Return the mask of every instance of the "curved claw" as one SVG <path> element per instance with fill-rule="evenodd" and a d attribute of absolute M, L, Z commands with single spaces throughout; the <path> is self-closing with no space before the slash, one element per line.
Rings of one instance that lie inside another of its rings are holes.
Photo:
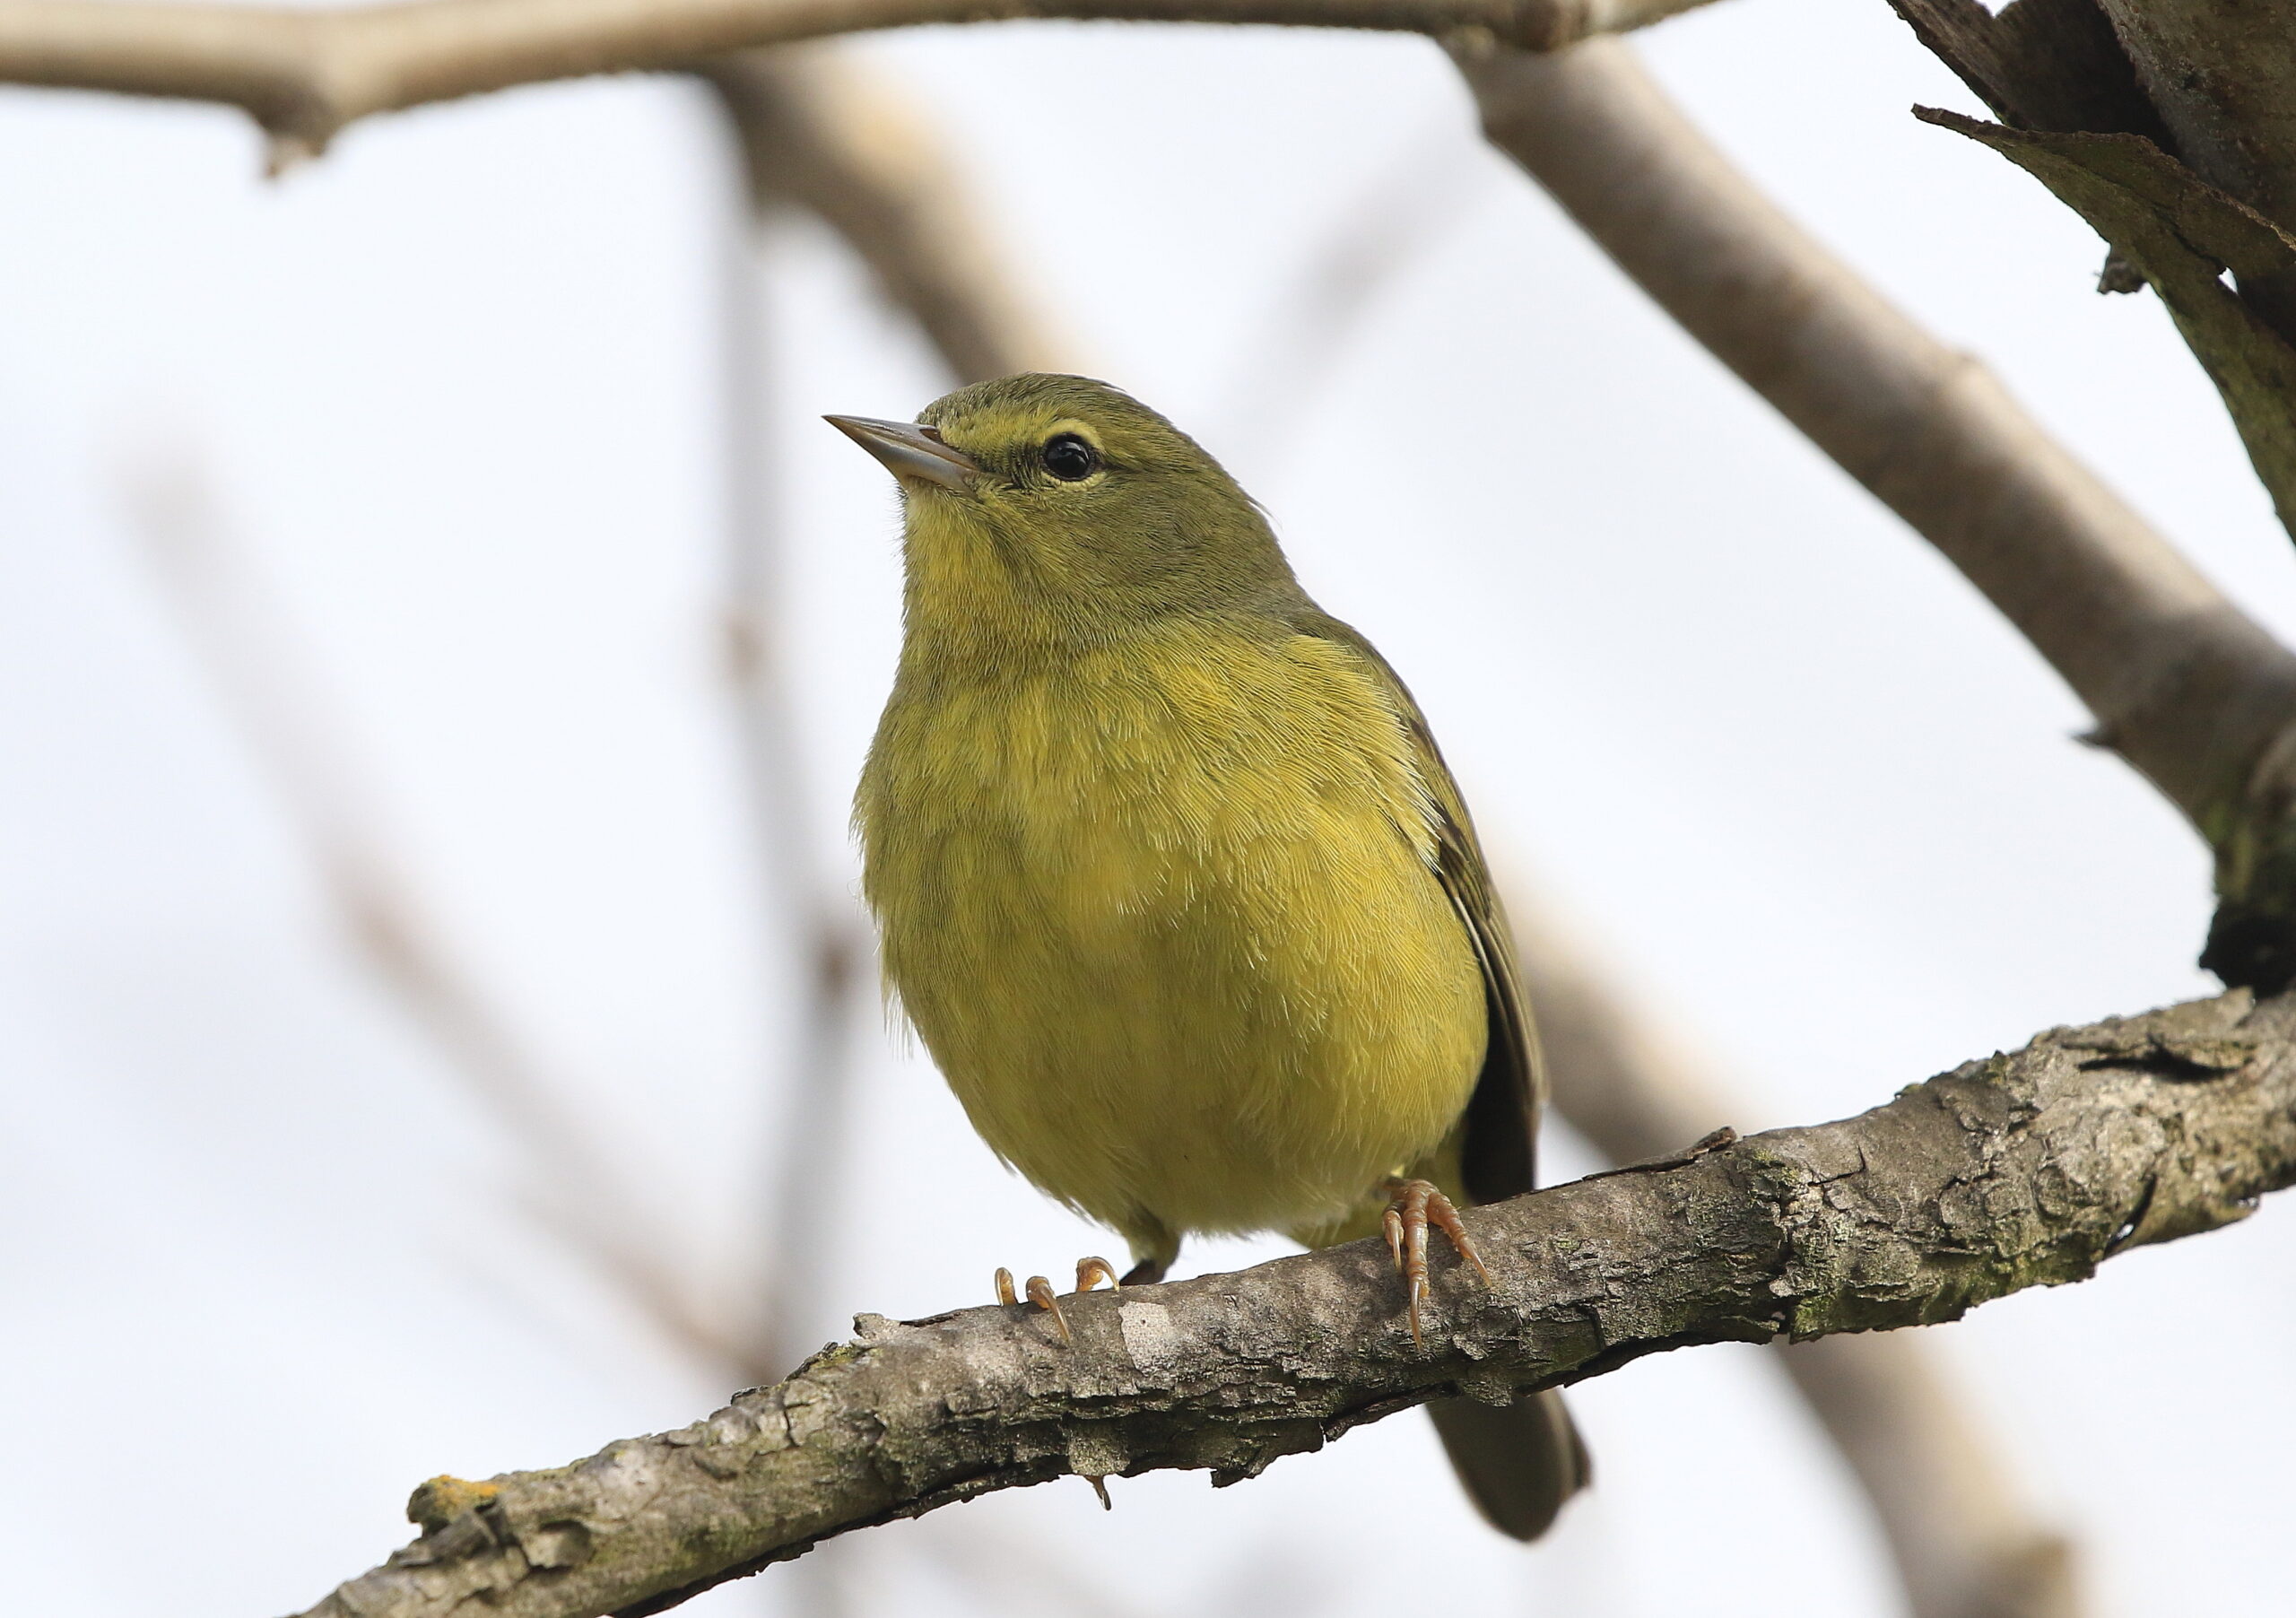
<path fill-rule="evenodd" d="M 1064 1344 L 1073 1344 L 1074 1338 L 1048 1279 L 1041 1275 L 1030 1277 L 1026 1284 L 1025 1294 L 1029 1302 L 1050 1313 L 1056 1328 Z"/>
<path fill-rule="evenodd" d="M 1050 1314 L 1057 1334 L 1065 1344 L 1074 1344 L 1074 1337 L 1049 1280 L 1043 1276 L 1031 1276 L 1017 1292 L 1013 1271 L 1000 1266 L 994 1274 L 998 1303 L 1016 1307 L 1024 1296 L 1028 1303 Z M 1095 1256 L 1079 1259 L 1076 1268 L 1076 1292 L 1089 1292 L 1104 1280 L 1112 1289 L 1121 1285 L 1113 1266 L 1107 1259 Z"/>
<path fill-rule="evenodd" d="M 1453 1205 L 1439 1188 L 1424 1179 L 1390 1179 L 1386 1186 L 1391 1200 L 1382 1217 L 1383 1231 L 1396 1267 L 1407 1283 L 1409 1327 L 1415 1345 L 1423 1346 L 1421 1310 L 1428 1292 L 1427 1230 L 1431 1223 L 1442 1231 L 1459 1257 L 1471 1266 L 1488 1285 L 1492 1279 Z"/>

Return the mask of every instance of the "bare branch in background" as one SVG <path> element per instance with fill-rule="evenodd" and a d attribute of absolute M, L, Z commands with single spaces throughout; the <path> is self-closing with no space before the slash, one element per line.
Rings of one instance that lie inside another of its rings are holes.
<path fill-rule="evenodd" d="M 1673 318 L 1960 568 L 2091 706 L 2101 735 L 2202 827 L 2234 795 L 2296 709 L 2296 661 L 2021 410 L 1977 361 L 1942 346 L 1775 208 L 1678 111 L 1621 43 L 1596 41 L 1544 57 L 1512 50 L 1458 54 L 1493 144 L 1517 160 Z"/>
<path fill-rule="evenodd" d="M 2071 1545 L 2038 1519 L 1923 1341 L 1912 1335 L 1864 1334 L 1779 1344 L 1780 1362 L 1859 1481 L 1887 1539 L 1913 1618 L 2074 1618 L 2082 1609 Z M 1544 907 L 1511 893 L 1509 909 L 1558 1111 L 1608 1158 L 1622 1163 L 1661 1157 L 1727 1123 L 1732 1110 L 1710 1073 L 1629 1012 L 1585 965 L 1587 952 L 1559 927 Z"/>
<path fill-rule="evenodd" d="M 2222 851 L 2228 824 L 2240 820 L 2258 763 L 2296 733 L 2296 660 L 2019 408 L 1978 361 L 1931 338 L 1774 207 L 1686 120 L 1618 41 L 1596 40 L 1545 57 L 1502 48 L 1455 51 L 1493 143 L 1521 164 L 1662 307 L 1822 449 L 1937 547 L 2051 663 L 2097 717 L 2097 738 L 2139 769 Z"/>
<path fill-rule="evenodd" d="M 1995 14 L 1972 0 L 1892 0 L 1918 36 L 2004 119 L 2000 126 L 1922 108 L 1916 115 L 1973 138 L 2011 159 L 2077 213 L 2109 243 L 2108 283 L 2125 291 L 2152 285 L 2219 392 L 2284 526 L 2296 535 L 2296 8 L 2231 0 L 2021 0 Z M 2215 851 L 2219 903 L 2201 963 L 2227 979 L 2271 993 L 2296 979 L 2296 741 L 2284 733 L 2249 760 L 2242 779 L 2199 820 Z"/>
<path fill-rule="evenodd" d="M 153 467 L 133 485 L 133 516 L 165 592 L 288 815 L 307 843 L 326 892 L 364 962 L 442 1057 L 446 1066 L 526 1153 L 537 1185 L 534 1211 L 578 1254 L 639 1305 L 657 1328 L 688 1353 L 725 1361 L 732 1344 L 689 1295 L 668 1262 L 674 1247 L 562 1102 L 565 1090 L 482 992 L 453 953 L 379 822 L 376 799 L 343 748 L 344 729 L 317 693 L 323 687 L 231 548 L 205 484 L 195 469 Z"/>
<path fill-rule="evenodd" d="M 725 569 L 726 657 L 753 848 L 764 878 L 763 912 L 793 916 L 808 979 L 767 1219 L 768 1275 L 755 1292 L 761 1325 L 738 1369 L 752 1380 L 782 1375 L 807 1348 L 801 1322 L 819 1296 L 834 1236 L 837 1186 L 845 1176 L 857 1010 L 865 996 L 871 946 L 850 899 L 822 866 L 793 693 L 772 625 L 782 605 L 778 525 L 770 506 L 754 239 L 746 229 L 729 257 L 725 296 L 727 537 Z M 817 213 L 866 264 L 889 300 L 913 318 L 960 379 L 1051 365 L 1053 344 L 1025 315 L 1013 276 L 976 226 L 970 189 L 891 88 L 865 68 L 822 47 L 745 52 L 699 70 L 718 92 L 738 139 L 751 204 L 761 214 L 793 206 Z"/>
<path fill-rule="evenodd" d="M 320 151 L 344 126 L 365 116 L 537 82 L 604 73 L 681 67 L 729 51 L 897 27 L 1041 18 L 1331 27 L 1445 35 L 1473 29 L 1529 48 L 1548 49 L 1596 33 L 1641 28 L 1706 0 L 393 0 L 332 8 L 127 0 L 0 0 L 0 82 L 201 100 L 241 107 L 272 135 L 283 155 Z"/>
<path fill-rule="evenodd" d="M 1961 76 L 2005 121 L 1999 126 L 1923 108 L 1916 115 L 1979 141 L 2022 167 L 2099 231 L 2128 276 L 2153 287 L 2221 394 L 2284 526 L 2296 533 L 2296 30 L 2285 8 L 2228 6 L 2216 0 L 2113 6 L 2112 19 L 2092 0 L 2020 0 L 1996 16 L 1971 0 L 1892 0 L 1922 43 Z M 2172 60 L 2205 65 L 2196 71 L 2168 68 Z"/>
<path fill-rule="evenodd" d="M 1300 420 L 1378 299 L 1469 214 L 1488 180 L 1485 168 L 1457 161 L 1456 124 L 1447 116 L 1438 126 L 1422 132 L 1347 204 L 1326 235 L 1314 246 L 1257 326 L 1255 346 L 1235 368 L 1230 403 L 1222 413 L 1230 435 L 1249 441 L 1264 459 L 1287 446 Z"/>
<path fill-rule="evenodd" d="M 886 300 L 912 318 L 960 383 L 1023 371 L 1073 369 L 1076 344 L 1050 329 L 1022 291 L 1026 283 L 983 229 L 976 193 L 909 99 L 874 73 L 830 47 L 745 52 L 711 62 L 698 71 L 718 91 L 741 138 L 753 200 L 761 212 L 787 205 L 816 213 L 867 265 Z"/>
<path fill-rule="evenodd" d="M 860 1336 L 678 1432 L 620 1441 L 576 1465 L 474 1483 L 436 1479 L 409 1502 L 423 1536 L 312 1608 L 307 1618 L 441 1618 L 481 1605 L 499 1618 L 638 1618 L 844 1533 L 1053 1477 L 1201 1468 L 1231 1483 L 1394 1412 L 1438 1396 L 1492 1396 L 1590 1379 L 1647 1354 L 1704 1343 L 1815 1336 L 1940 1322 L 2014 1290 L 2082 1280 L 2119 1250 L 2222 1227 L 2296 1179 L 2296 997 L 2263 1003 L 2239 990 L 2215 999 L 2041 1036 L 2018 1053 L 1969 1063 L 1848 1122 L 1779 1131 L 1469 1211 L 1465 1218 L 1495 1279 L 1487 1288 L 1452 1266 L 1438 1285 L 1440 1322 L 1422 1351 L 1406 1331 L 1400 1286 L 1379 1243 L 1355 1243 L 1196 1280 L 1071 1298 L 1072 1347 L 1026 1305 L 969 1309 L 909 1325 L 861 1316 Z"/>
<path fill-rule="evenodd" d="M 812 1305 L 835 1228 L 816 1211 L 837 1194 L 848 1166 L 847 1126 L 853 1083 L 853 993 L 858 961 L 857 923 L 821 868 L 796 705 L 774 627 L 782 588 L 779 527 L 770 489 L 755 240 L 744 210 L 726 246 L 720 292 L 722 453 L 725 474 L 721 648 L 761 933 L 783 933 L 801 974 L 798 1034 L 788 1050 L 756 1237 L 761 1268 L 748 1300 L 755 1317 L 734 1370 L 746 1379 L 770 1380 L 787 1372 L 806 1350 L 796 1318 Z"/>

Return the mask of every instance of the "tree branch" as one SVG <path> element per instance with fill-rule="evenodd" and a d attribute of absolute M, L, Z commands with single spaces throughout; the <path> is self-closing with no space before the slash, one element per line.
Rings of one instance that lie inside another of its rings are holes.
<path fill-rule="evenodd" d="M 2073 1618 L 2082 1606 L 2071 1544 L 2036 1516 L 2004 1462 L 1937 1364 L 1931 1344 L 1909 1334 L 1858 1334 L 1778 1344 L 1779 1361 L 1857 1478 L 1885 1535 L 1913 1618 Z M 1700 1066 L 1629 1012 L 1585 965 L 1587 951 L 1555 924 L 1545 908 L 1516 892 L 1508 904 L 1558 1112 L 1615 1163 L 1656 1158 L 1707 1135 L 1731 1117 L 1722 1090 Z"/>
<path fill-rule="evenodd" d="M 1070 1474 L 1099 1478 L 1171 1468 L 1210 1470 L 1215 1484 L 1239 1482 L 1359 1425 L 1439 1396 L 1505 1397 L 1517 1387 L 1575 1383 L 1674 1347 L 1927 1325 L 2022 1288 L 2083 1280 L 2109 1255 L 2236 1222 L 2263 1193 L 2296 1182 L 2296 996 L 2257 1005 L 2240 992 L 2041 1037 L 2016 1054 L 1966 1064 L 1849 1121 L 1761 1135 L 1678 1163 L 1593 1178 L 1466 1214 L 1495 1279 L 1488 1289 L 1445 1266 L 1427 1348 L 1413 1347 L 1385 1252 L 1368 1241 L 1279 1260 L 1241 1273 L 1071 1299 L 1072 1347 L 1026 1307 L 972 1309 L 911 1324 L 861 1316 L 857 1337 L 680 1431 L 618 1442 L 576 1465 L 474 1483 L 434 1479 L 409 1504 L 423 1536 L 315 1606 L 306 1618 L 442 1618 L 481 1602 L 499 1618 L 570 1618 L 659 1612 L 710 1586 L 800 1554 L 825 1537 Z"/>
<path fill-rule="evenodd" d="M 0 81 L 219 101 L 245 109 L 289 152 L 315 152 L 359 117 L 535 82 L 611 72 L 674 67 L 724 52 L 893 27 L 1039 18 L 1318 26 L 1444 35 L 1473 28 L 1529 48 L 1548 49 L 1597 33 L 1644 27 L 1706 0 L 412 0 L 317 10 L 277 5 L 8 0 L 0 4 Z"/>
<path fill-rule="evenodd" d="M 1995 15 L 1973 0 L 1892 0 L 1919 39 L 1998 114 L 2001 126 L 1917 107 L 1916 116 L 1979 140 L 2019 164 L 2084 219 L 2111 248 L 2100 291 L 2154 289 L 2220 393 L 2284 526 L 2296 535 L 2296 35 L 2283 7 L 2248 8 L 2211 0 L 2117 7 L 2112 20 L 2091 0 L 2021 0 Z"/>
<path fill-rule="evenodd" d="M 565 1088 L 448 945 L 448 930 L 430 908 L 344 739 L 348 733 L 280 611 L 237 555 L 212 490 L 196 463 L 140 467 L 130 484 L 131 515 L 160 583 L 286 815 L 306 844 L 323 889 L 359 959 L 432 1045 L 447 1069 L 526 1154 L 535 1184 L 524 1198 L 531 1213 L 635 1305 L 671 1344 L 704 1363 L 739 1363 L 734 1340 L 710 1318 L 670 1260 L 677 1246 L 562 1098 Z"/>
<path fill-rule="evenodd" d="M 1916 115 L 1981 142 L 2022 167 L 2087 222 L 2111 248 L 2100 290 L 2154 290 L 2218 390 L 2284 526 L 2296 535 L 2296 13 L 2229 0 L 2021 0 L 1995 14 L 1973 0 L 1892 0 L 1921 39 L 2004 119 L 1998 126 L 1922 108 Z M 2216 855 L 2217 909 L 2201 963 L 2231 981 L 2273 993 L 2296 980 L 2296 741 L 2285 726 L 2254 751 L 2237 785 L 2196 817 Z"/>
<path fill-rule="evenodd" d="M 717 91 L 738 135 L 753 204 L 762 212 L 780 205 L 802 208 L 818 215 L 866 265 L 887 300 L 911 317 L 960 384 L 1031 370 L 1066 370 L 1074 345 L 1046 329 L 1020 289 L 1026 283 L 980 227 L 971 188 L 904 99 L 831 47 L 800 47 L 744 52 L 709 62 L 696 71 Z"/>
<path fill-rule="evenodd" d="M 2239 892 L 2239 867 L 2227 865 L 2256 824 L 2279 824 L 2282 810 L 2263 787 L 2274 750 L 2296 747 L 2296 658 L 2205 579 L 2175 549 L 2026 415 L 1977 361 L 1939 344 L 1779 212 L 1682 117 L 1619 40 L 1596 40 L 1544 57 L 1498 48 L 1453 52 L 1477 98 L 1488 137 L 1525 168 L 1654 300 L 1824 451 L 1940 550 L 2048 659 L 2097 718 L 2094 740 L 2119 752 L 2179 808 L 2218 851 L 2220 891 Z"/>
<path fill-rule="evenodd" d="M 2250 204 L 2283 227 L 2296 232 L 2296 21 L 2285 7 L 2226 0 L 2103 0 L 2100 4 L 2181 157 L 2197 171 Z M 2292 278 L 2283 275 L 2283 297 Z"/>

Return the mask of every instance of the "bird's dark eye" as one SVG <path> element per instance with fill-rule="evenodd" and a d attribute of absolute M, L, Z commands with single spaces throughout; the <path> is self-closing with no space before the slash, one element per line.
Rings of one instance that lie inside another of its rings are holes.
<path fill-rule="evenodd" d="M 1063 433 L 1047 441 L 1041 452 L 1042 464 L 1053 476 L 1063 481 L 1078 482 L 1089 477 L 1100 466 L 1100 457 L 1089 442 L 1075 434 Z"/>

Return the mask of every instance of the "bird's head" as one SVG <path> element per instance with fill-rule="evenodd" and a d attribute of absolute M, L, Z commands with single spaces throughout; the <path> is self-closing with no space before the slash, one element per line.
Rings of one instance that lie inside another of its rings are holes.
<path fill-rule="evenodd" d="M 872 453 L 899 479 L 904 498 L 909 622 L 912 635 L 1021 642 L 1100 639 L 1176 613 L 1262 611 L 1297 599 L 1297 587 L 1261 511 L 1211 456 L 1161 416 L 1106 383 L 1066 375 L 1023 374 L 971 385 L 933 403 L 914 424 L 843 416 L 827 418 Z"/>

